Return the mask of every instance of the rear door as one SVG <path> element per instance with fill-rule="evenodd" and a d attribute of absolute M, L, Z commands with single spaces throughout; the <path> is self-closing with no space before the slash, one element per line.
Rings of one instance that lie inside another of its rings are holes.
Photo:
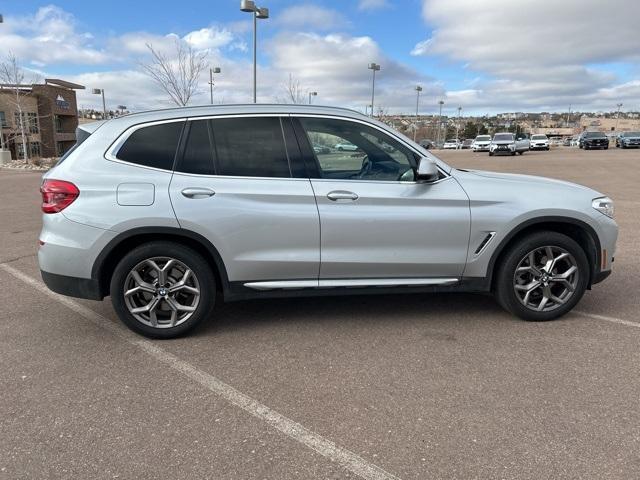
<path fill-rule="evenodd" d="M 288 117 L 270 116 L 237 117 L 228 118 L 190 119 L 182 154 L 178 161 L 170 186 L 170 197 L 181 227 L 203 235 L 218 249 L 231 282 L 239 282 L 300 279 L 317 281 L 319 268 L 319 218 L 312 189 L 304 170 Z"/>

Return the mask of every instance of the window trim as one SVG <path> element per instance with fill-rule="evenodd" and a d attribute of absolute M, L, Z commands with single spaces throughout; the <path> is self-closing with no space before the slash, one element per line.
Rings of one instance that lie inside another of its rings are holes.
<path fill-rule="evenodd" d="M 342 120 L 361 124 L 377 130 L 390 137 L 421 158 L 427 156 L 422 153 L 399 137 L 392 132 L 372 123 L 355 118 L 334 115 L 312 114 L 288 114 L 294 120 L 301 118 L 312 118 Z M 314 172 L 316 176 L 312 176 L 311 172 L 307 171 L 309 180 L 328 182 L 365 182 L 385 184 L 400 184 L 405 185 L 420 184 L 424 183 L 417 180 L 411 181 L 387 180 L 373 180 L 365 179 L 361 180 L 349 179 L 341 179 L 323 178 L 319 176 L 319 172 Z M 308 158 L 309 154 L 303 151 L 311 148 L 309 140 L 305 130 L 301 122 L 295 122 L 296 126 L 295 130 L 298 137 L 303 133 L 303 138 L 298 138 L 298 142 L 305 142 L 305 148 L 301 147 L 302 155 L 305 159 L 305 166 L 310 161 L 317 164 L 316 158 L 312 155 L 313 158 Z M 451 175 L 444 170 L 437 162 L 435 162 L 439 172 L 444 176 L 434 182 L 429 182 L 429 185 L 436 184 L 451 178 Z M 318 169 L 318 165 L 314 166 Z"/>
<path fill-rule="evenodd" d="M 170 173 L 174 171 L 175 163 L 175 159 L 179 152 L 186 122 L 188 118 L 184 117 L 182 118 L 178 118 L 156 121 L 147 122 L 134 125 L 129 127 L 121 133 L 111 145 L 107 149 L 104 155 L 105 159 L 114 162 L 136 167 L 148 169 L 161 172 L 166 172 Z M 177 122 L 182 122 L 183 126 L 176 149 L 176 154 L 171 169 L 165 169 L 138 164 L 119 159 L 116 156 L 118 152 L 123 145 L 134 132 L 142 128 L 163 124 L 172 123 L 176 123 Z"/>

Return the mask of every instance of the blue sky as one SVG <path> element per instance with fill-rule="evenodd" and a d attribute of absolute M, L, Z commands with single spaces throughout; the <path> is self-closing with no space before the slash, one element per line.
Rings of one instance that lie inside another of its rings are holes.
<path fill-rule="evenodd" d="M 378 105 L 391 112 L 412 112 L 415 108 L 415 85 L 424 86 L 423 109 L 428 114 L 441 98 L 452 112 L 459 104 L 467 112 L 530 111 L 575 109 L 612 110 L 619 101 L 629 110 L 640 110 L 640 36 L 636 25 L 640 14 L 640 2 L 629 0 L 609 0 L 606 17 L 594 16 L 590 7 L 603 7 L 597 0 L 532 1 L 478 0 L 326 0 L 294 2 L 282 0 L 265 0 L 272 18 L 259 22 L 259 95 L 261 101 L 282 101 L 289 74 L 300 83 L 302 89 L 319 91 L 318 102 L 364 109 L 370 94 L 368 62 L 374 61 L 383 65 L 378 77 Z M 135 109 L 152 108 L 166 102 L 161 91 L 140 72 L 139 63 L 147 60 L 146 42 L 170 52 L 175 37 L 206 53 L 210 62 L 224 69 L 216 85 L 217 102 L 250 101 L 251 16 L 239 11 L 239 0 L 185 1 L 177 8 L 174 2 L 113 0 L 106 2 L 57 1 L 52 3 L 29 0 L 0 2 L 0 11 L 6 20 L 0 27 L 0 43 L 17 55 L 25 67 L 43 76 L 59 76 L 85 84 L 90 88 L 104 87 L 112 104 L 126 104 Z M 195 103 L 205 103 L 208 99 L 205 77 Z M 79 93 L 85 106 L 99 105 L 95 98 L 86 92 Z"/>

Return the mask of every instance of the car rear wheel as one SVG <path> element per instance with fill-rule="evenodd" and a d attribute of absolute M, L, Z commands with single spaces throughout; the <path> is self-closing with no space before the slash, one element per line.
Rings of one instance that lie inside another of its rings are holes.
<path fill-rule="evenodd" d="M 495 297 L 504 309 L 523 319 L 530 321 L 546 321 L 555 319 L 569 312 L 579 301 L 587 288 L 589 277 L 589 264 L 584 251 L 574 240 L 563 234 L 548 231 L 535 233 L 518 240 L 507 252 L 498 271 L 495 286 Z"/>
<path fill-rule="evenodd" d="M 188 332 L 211 315 L 215 300 L 216 285 L 213 273 L 207 262 L 201 255 L 189 248 L 176 243 L 157 241 L 139 246 L 124 256 L 117 266 L 112 277 L 110 289 L 113 307 L 124 324 L 132 330 L 150 338 L 173 338 Z"/>

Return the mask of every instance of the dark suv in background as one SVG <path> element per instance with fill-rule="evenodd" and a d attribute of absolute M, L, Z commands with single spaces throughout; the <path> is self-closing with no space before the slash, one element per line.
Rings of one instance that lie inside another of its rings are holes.
<path fill-rule="evenodd" d="M 604 133 L 600 132 L 585 132 L 580 136 L 579 143 L 579 148 L 582 148 L 586 150 L 591 149 L 608 149 L 609 143 L 609 139 Z"/>

